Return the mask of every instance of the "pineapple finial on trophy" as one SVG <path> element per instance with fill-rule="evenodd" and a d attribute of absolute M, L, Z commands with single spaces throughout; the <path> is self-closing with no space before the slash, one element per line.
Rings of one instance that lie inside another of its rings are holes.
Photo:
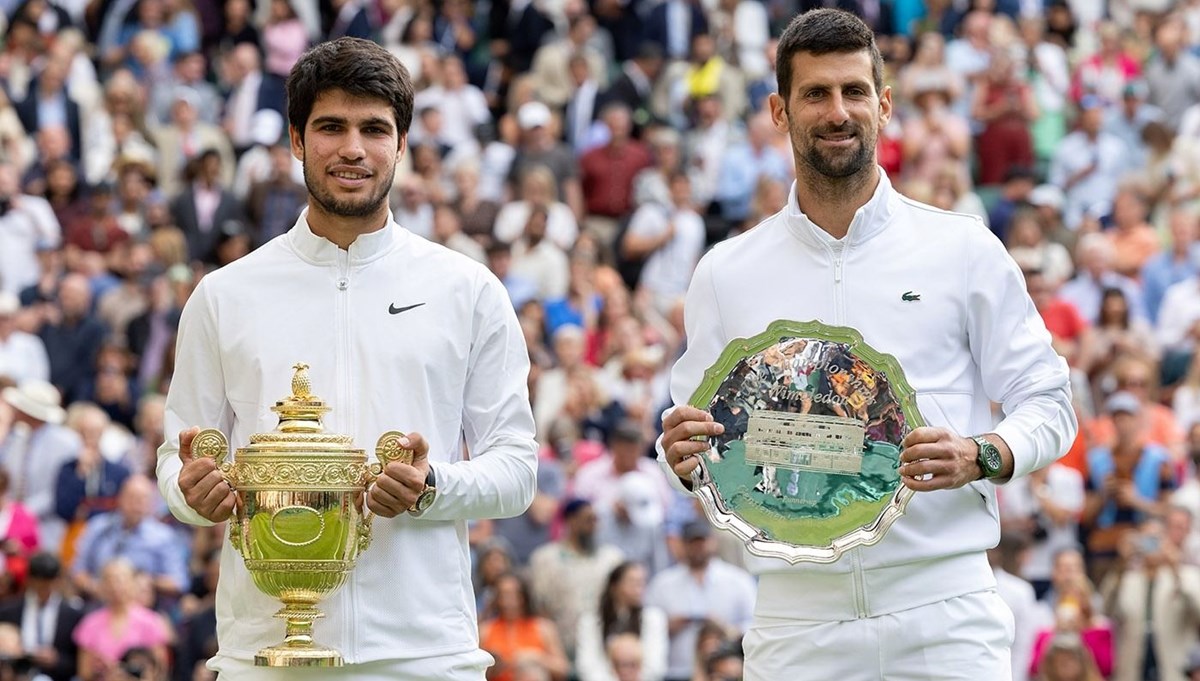
<path fill-rule="evenodd" d="M 311 396 L 311 384 L 307 372 L 309 365 L 303 362 L 299 362 L 292 366 L 295 371 L 291 384 L 293 395 L 296 397 L 305 398 Z"/>

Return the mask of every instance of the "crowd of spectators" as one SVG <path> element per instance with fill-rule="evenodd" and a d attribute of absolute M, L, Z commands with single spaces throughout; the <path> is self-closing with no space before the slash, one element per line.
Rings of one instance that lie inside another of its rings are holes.
<path fill-rule="evenodd" d="M 790 142 L 769 120 L 776 36 L 798 11 L 824 5 L 852 9 L 876 30 L 896 111 L 880 138 L 878 161 L 902 193 L 940 208 L 976 215 L 1008 246 L 1072 376 L 1081 435 L 1061 462 L 999 489 L 1003 539 L 992 555 L 1000 589 L 1016 614 L 1015 679 L 1200 679 L 1200 266 L 1200 0 L 7 0 L 0 4 L 0 679 L 212 679 L 203 663 L 215 650 L 213 595 L 225 530 L 181 526 L 167 511 L 154 480 L 179 312 L 200 278 L 291 228 L 306 202 L 305 180 L 286 137 L 285 76 L 306 47 L 341 35 L 375 39 L 407 65 L 418 91 L 408 150 L 389 202 L 400 226 L 485 263 L 506 286 L 524 331 L 532 364 L 528 382 L 541 450 L 537 498 L 523 516 L 471 525 L 482 646 L 497 657 L 493 681 L 730 681 L 741 677 L 740 637 L 752 617 L 756 588 L 735 539 L 712 531 L 694 499 L 673 493 L 653 457 L 670 367 L 682 348 L 682 297 L 703 251 L 785 207 L 794 170 Z"/>

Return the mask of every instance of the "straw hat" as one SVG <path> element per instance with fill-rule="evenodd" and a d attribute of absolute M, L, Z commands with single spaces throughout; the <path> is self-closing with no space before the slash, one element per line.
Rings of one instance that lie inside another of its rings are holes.
<path fill-rule="evenodd" d="M 40 421 L 55 424 L 61 424 L 65 419 L 65 412 L 61 407 L 61 397 L 59 392 L 52 384 L 39 380 L 28 380 L 15 387 L 9 387 L 0 392 L 0 397 L 14 408 L 30 417 Z"/>

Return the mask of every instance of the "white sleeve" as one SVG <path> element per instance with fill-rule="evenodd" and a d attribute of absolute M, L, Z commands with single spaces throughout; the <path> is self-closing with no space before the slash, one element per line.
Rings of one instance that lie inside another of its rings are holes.
<path fill-rule="evenodd" d="M 426 520 L 449 520 L 514 517 L 526 512 L 536 492 L 537 451 L 534 422 L 528 396 L 527 377 L 530 369 L 527 346 L 505 289 L 490 273 L 484 272 L 480 295 L 477 301 L 463 402 L 463 426 L 470 460 L 435 465 L 437 494 L 434 503 L 419 517 Z"/>
<path fill-rule="evenodd" d="M 157 476 L 159 488 L 173 515 L 182 522 L 200 526 L 213 525 L 188 505 L 177 481 L 183 465 L 178 455 L 180 431 L 195 426 L 216 428 L 227 434 L 232 431 L 233 413 L 227 400 L 214 316 L 203 279 L 187 302 L 181 314 L 176 351 L 176 366 L 166 400 L 164 418 L 165 441 L 158 450 Z"/>
<path fill-rule="evenodd" d="M 721 319 L 719 304 L 712 278 L 712 250 L 698 263 L 686 296 L 684 318 L 686 339 L 686 350 L 672 367 L 670 389 L 673 406 L 686 405 L 702 381 L 704 373 L 719 357 L 727 341 Z M 656 442 L 657 457 L 671 486 L 683 492 L 689 493 L 667 463 L 660 436 Z"/>
<path fill-rule="evenodd" d="M 1052 348 L 1050 335 L 1025 288 L 1024 277 L 999 240 L 981 227 L 968 254 L 967 334 L 970 350 L 981 372 L 984 390 L 990 399 L 1002 405 L 1005 417 L 994 430 L 1012 449 L 1014 460 L 1014 477 L 1023 476 L 1060 458 L 1074 441 L 1078 426 L 1072 402 L 1067 363 Z"/>

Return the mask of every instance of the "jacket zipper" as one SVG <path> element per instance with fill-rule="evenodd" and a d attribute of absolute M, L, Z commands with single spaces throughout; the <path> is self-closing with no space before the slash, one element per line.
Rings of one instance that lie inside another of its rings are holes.
<path fill-rule="evenodd" d="M 340 432 L 353 432 L 354 416 L 352 412 L 353 401 L 350 397 L 350 383 L 353 379 L 350 364 L 349 312 L 348 293 L 350 279 L 349 252 L 339 248 L 336 255 L 337 273 L 335 303 L 335 351 L 338 382 L 337 389 L 338 404 L 343 413 L 344 425 Z M 358 612 L 356 583 L 352 576 L 347 581 L 342 616 L 346 624 L 345 637 L 340 646 L 347 654 L 347 662 L 358 661 L 356 621 L 353 613 Z"/>
<path fill-rule="evenodd" d="M 841 326 L 846 324 L 844 282 L 844 261 L 846 249 L 846 240 L 842 239 L 836 241 L 829 245 L 833 259 L 834 273 L 834 324 Z M 859 619 L 868 617 L 868 609 L 864 570 L 862 564 L 861 548 L 856 548 L 851 551 L 852 563 L 852 577 L 854 581 L 854 604 L 856 615 Z"/>

